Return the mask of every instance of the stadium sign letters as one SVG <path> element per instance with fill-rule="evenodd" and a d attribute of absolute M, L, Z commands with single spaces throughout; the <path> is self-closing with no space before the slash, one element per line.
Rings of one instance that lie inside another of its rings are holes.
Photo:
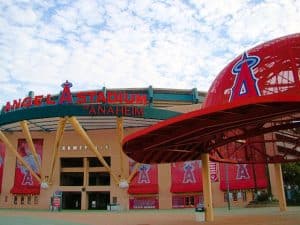
<path fill-rule="evenodd" d="M 83 105 L 86 110 L 88 110 L 88 113 L 92 115 L 113 115 L 136 116 L 134 115 L 142 116 L 143 112 L 142 108 L 135 106 L 128 106 L 131 105 L 147 105 L 147 94 L 130 93 L 123 91 L 86 91 L 74 93 L 72 94 L 70 90 L 73 84 L 67 81 L 63 85 L 62 83 L 63 90 L 59 96 L 53 96 L 49 94 L 46 95 L 28 96 L 22 99 L 16 99 L 11 102 L 7 102 L 3 109 L 5 113 L 21 109 L 43 106 L 57 105 L 68 104 L 72 104 Z"/>
<path fill-rule="evenodd" d="M 87 145 L 61 145 L 60 150 L 63 151 L 87 151 L 89 149 Z M 109 144 L 104 144 L 102 145 L 97 145 L 95 146 L 98 151 L 109 150 L 111 149 Z"/>

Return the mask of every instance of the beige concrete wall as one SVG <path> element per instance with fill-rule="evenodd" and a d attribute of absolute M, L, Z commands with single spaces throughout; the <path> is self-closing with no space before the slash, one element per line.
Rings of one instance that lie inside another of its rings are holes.
<path fill-rule="evenodd" d="M 7 149 L 4 167 L 2 190 L 0 197 L 0 207 L 5 208 L 38 208 L 47 209 L 49 206 L 50 198 L 55 190 L 59 189 L 62 191 L 78 191 L 82 193 L 82 209 L 87 209 L 88 205 L 87 192 L 92 191 L 110 191 L 111 203 L 113 197 L 117 197 L 117 200 L 123 208 L 128 209 L 129 197 L 126 190 L 121 190 L 112 178 L 110 186 L 83 186 L 72 187 L 68 186 L 60 186 L 60 157 L 96 157 L 90 149 L 86 149 L 84 141 L 74 132 L 65 132 L 55 165 L 53 182 L 47 190 L 42 189 L 38 199 L 38 204 L 34 204 L 32 198 L 32 203 L 28 206 L 26 199 L 24 205 L 13 205 L 13 195 L 9 192 L 13 186 L 16 160 L 15 156 Z M 121 165 L 120 146 L 117 134 L 115 129 L 109 129 L 100 131 L 91 131 L 87 132 L 90 138 L 98 148 L 100 153 L 104 156 L 111 156 L 111 170 L 117 177 L 121 177 L 121 166 L 124 168 L 124 175 L 126 179 L 129 175 L 129 165 L 127 156 L 123 155 L 124 159 Z M 171 179 L 171 173 L 170 164 L 160 164 L 158 168 L 159 194 L 159 205 L 161 209 L 168 209 L 172 208 L 172 193 L 170 193 Z M 50 165 L 56 132 L 32 132 L 32 138 L 40 138 L 44 139 L 42 166 L 42 172 L 43 176 L 49 176 L 51 170 Z M 212 182 L 213 202 L 213 207 L 226 207 L 227 204 L 224 200 L 224 193 L 219 188 L 219 182 Z M 21 132 L 16 132 L 12 133 L 6 133 L 6 135 L 13 145 L 17 148 L 17 140 L 24 137 Z M 248 203 L 240 199 L 232 204 L 236 206 L 243 206 Z M 137 130 L 138 129 L 125 129 L 125 135 Z M 252 200 L 249 193 L 248 201 Z M 100 169 L 104 171 L 105 167 Z M 83 187 L 86 189 L 82 192 Z M 188 193 L 193 195 L 196 193 Z"/>
<path fill-rule="evenodd" d="M 16 163 L 16 158 L 14 154 L 6 147 L 6 155 L 3 174 L 2 188 L 2 192 L 0 196 L 1 206 L 3 208 L 48 208 L 49 204 L 50 197 L 55 187 L 51 187 L 46 190 L 41 189 L 41 193 L 38 197 L 38 204 L 34 204 L 34 196 L 32 196 L 32 200 L 30 205 L 27 204 L 27 195 L 25 198 L 25 204 L 23 205 L 20 204 L 16 205 L 13 204 L 13 195 L 9 192 L 13 186 L 14 182 L 15 169 Z M 42 138 L 44 141 L 43 146 L 42 169 L 42 174 L 46 174 L 50 169 L 50 161 L 52 149 L 51 148 L 53 142 L 54 144 L 55 135 L 54 133 L 38 132 L 36 133 L 32 133 L 32 138 Z M 8 138 L 15 148 L 17 148 L 17 141 L 21 138 L 25 138 L 21 132 L 14 132 L 12 133 L 6 133 L 7 138 Z M 57 171 L 55 178 L 58 179 L 58 168 Z"/>

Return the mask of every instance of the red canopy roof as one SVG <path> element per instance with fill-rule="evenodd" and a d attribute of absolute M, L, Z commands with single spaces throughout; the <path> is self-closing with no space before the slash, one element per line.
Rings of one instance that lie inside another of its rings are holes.
<path fill-rule="evenodd" d="M 247 162 L 253 163 L 260 162 L 283 162 L 300 160 L 299 137 L 297 130 L 300 126 L 300 41 L 300 34 L 294 34 L 264 43 L 242 54 L 224 68 L 213 83 L 208 93 L 206 100 L 201 109 L 169 119 L 127 136 L 123 141 L 123 149 L 127 155 L 137 161 L 145 163 L 153 163 L 172 162 L 199 159 L 202 152 L 209 152 L 212 160 L 236 163 Z M 264 145 L 258 145 L 254 143 L 255 138 L 268 133 L 271 139 L 262 138 L 263 142 L 273 142 L 272 151 Z M 275 132 L 287 130 L 291 138 L 275 138 Z M 290 144 L 288 148 L 279 148 L 275 146 L 286 144 Z M 236 150 L 240 152 L 235 155 Z"/>

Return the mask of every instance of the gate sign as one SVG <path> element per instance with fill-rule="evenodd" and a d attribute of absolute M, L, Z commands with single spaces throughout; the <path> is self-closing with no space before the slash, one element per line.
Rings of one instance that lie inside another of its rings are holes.
<path fill-rule="evenodd" d="M 125 91 L 84 91 L 75 93 L 71 93 L 70 89 L 73 84 L 67 81 L 62 84 L 63 92 L 57 97 L 49 95 L 51 94 L 43 95 L 38 95 L 33 97 L 29 96 L 22 99 L 16 99 L 11 102 L 7 102 L 3 110 L 5 113 L 19 109 L 22 109 L 34 107 L 51 105 L 74 104 L 84 105 L 89 104 L 94 104 L 109 105 L 113 104 L 130 105 L 147 105 L 147 94 L 129 93 Z M 123 114 L 129 113 L 130 108 L 124 106 L 123 108 L 117 108 L 117 110 L 122 111 Z M 113 110 L 113 108 L 107 108 L 101 107 L 98 109 L 104 111 Z M 137 107 L 132 110 L 141 111 Z M 97 109 L 93 108 L 88 111 L 95 110 Z"/>
<path fill-rule="evenodd" d="M 59 197 L 53 197 L 53 199 L 52 206 L 58 208 L 60 208 L 61 202 L 61 198 Z"/>
<path fill-rule="evenodd" d="M 217 182 L 218 180 L 218 170 L 217 163 L 215 162 L 209 162 L 210 174 L 211 182 Z"/>

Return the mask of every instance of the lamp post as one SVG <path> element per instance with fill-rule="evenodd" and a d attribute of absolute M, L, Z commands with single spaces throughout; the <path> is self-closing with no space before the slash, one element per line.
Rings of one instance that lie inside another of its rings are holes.
<path fill-rule="evenodd" d="M 228 169 L 228 165 L 226 162 L 225 167 L 226 178 L 227 190 L 227 200 L 228 210 L 230 210 L 230 204 L 229 189 L 229 184 Z"/>

